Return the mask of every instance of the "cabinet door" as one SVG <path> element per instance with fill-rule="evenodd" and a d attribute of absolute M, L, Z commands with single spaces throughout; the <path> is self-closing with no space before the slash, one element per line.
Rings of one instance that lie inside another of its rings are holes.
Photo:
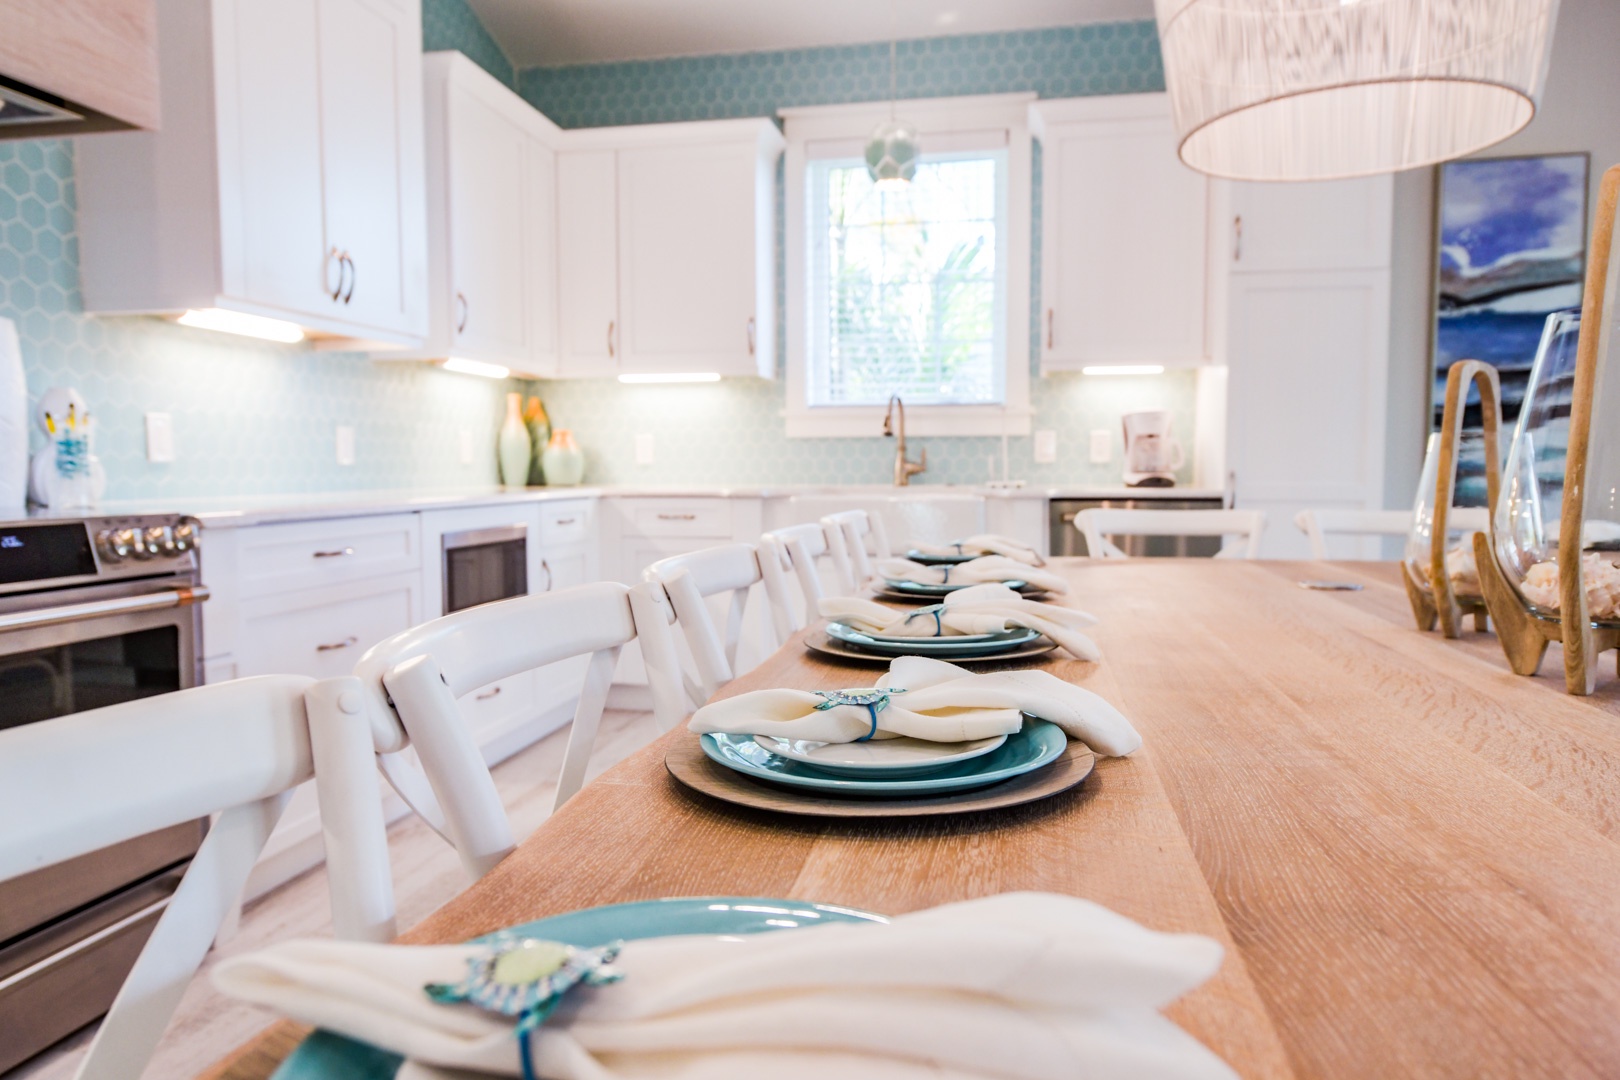
<path fill-rule="evenodd" d="M 562 152 L 557 157 L 558 265 L 569 269 L 559 276 L 561 346 L 557 373 L 566 376 L 604 376 L 618 374 L 618 326 L 617 155 L 614 151 Z"/>
<path fill-rule="evenodd" d="M 1392 178 L 1388 175 L 1340 181 L 1297 183 L 1231 183 L 1228 243 L 1231 269 L 1235 272 L 1335 269 L 1374 269 L 1390 265 L 1392 236 Z"/>
<path fill-rule="evenodd" d="M 235 0 L 229 7 L 230 38 L 219 45 L 231 51 L 216 67 L 231 79 L 221 91 L 220 143 L 222 235 L 240 237 L 240 246 L 226 244 L 222 261 L 224 293 L 296 315 L 310 311 L 332 316 L 337 267 L 328 263 L 323 233 L 320 86 L 317 63 L 317 0 Z M 332 276 L 323 290 L 323 271 Z"/>
<path fill-rule="evenodd" d="M 623 324 L 621 370 L 628 372 L 712 372 L 757 375 L 754 358 L 756 286 L 755 202 L 756 156 L 752 146 L 681 146 L 627 150 L 619 153 L 619 298 Z"/>
<path fill-rule="evenodd" d="M 534 375 L 555 375 L 558 364 L 558 281 L 556 152 L 536 139 L 526 138 L 524 153 L 523 219 L 525 236 L 524 257 L 524 289 L 528 314 L 529 370 Z"/>
<path fill-rule="evenodd" d="M 1043 145 L 1043 307 L 1040 326 L 1043 366 L 1051 370 L 1113 364 L 1196 364 L 1205 360 L 1207 181 L 1178 161 L 1167 105 L 1164 115 L 1053 125 Z"/>
<path fill-rule="evenodd" d="M 524 237 L 514 224 L 524 219 L 525 134 L 472 93 L 452 91 L 449 102 L 449 205 L 452 303 L 452 347 L 458 355 L 513 365 L 527 358 L 524 261 Z"/>
<path fill-rule="evenodd" d="M 1266 510 L 1268 516 L 1262 558 L 1309 558 L 1304 538 L 1292 524 L 1293 515 L 1306 507 L 1374 509 L 1382 508 L 1388 339 L 1388 271 L 1353 271 L 1232 274 L 1228 444 L 1237 507 Z"/>
<path fill-rule="evenodd" d="M 341 303 L 341 317 L 363 326 L 406 332 L 424 332 L 426 286 L 424 170 L 421 95 L 420 29 L 413 4 L 394 6 L 375 0 L 319 0 L 319 46 L 322 170 L 327 246 L 349 253 L 351 267 Z"/>

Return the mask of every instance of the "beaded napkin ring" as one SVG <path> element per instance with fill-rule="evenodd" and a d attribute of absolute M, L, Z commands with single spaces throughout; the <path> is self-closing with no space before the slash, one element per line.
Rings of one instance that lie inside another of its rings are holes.
<path fill-rule="evenodd" d="M 826 700 L 814 707 L 814 711 L 826 711 L 841 705 L 866 707 L 871 717 L 871 730 L 865 735 L 853 741 L 860 742 L 868 741 L 876 735 L 878 723 L 877 715 L 889 706 L 892 695 L 905 693 L 905 689 L 885 688 L 859 688 L 839 691 L 810 691 Z"/>
<path fill-rule="evenodd" d="M 919 608 L 906 616 L 904 623 L 908 625 L 914 619 L 920 616 L 931 615 L 936 623 L 935 637 L 943 636 L 943 631 L 941 614 L 944 609 L 943 603 Z"/>
<path fill-rule="evenodd" d="M 547 1019 L 569 991 L 580 985 L 600 986 L 619 981 L 624 975 L 610 966 L 622 948 L 623 942 L 587 949 L 555 942 L 503 933 L 490 938 L 488 951 L 468 958 L 468 975 L 459 983 L 432 983 L 423 987 L 431 999 L 442 1004 L 467 1002 L 482 1010 L 519 1020 L 514 1032 L 519 1042 L 522 1080 L 536 1080 L 531 1058 L 530 1033 Z"/>

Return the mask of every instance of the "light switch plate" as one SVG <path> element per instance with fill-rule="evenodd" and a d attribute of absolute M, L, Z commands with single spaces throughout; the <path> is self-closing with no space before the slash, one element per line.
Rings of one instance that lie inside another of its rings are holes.
<path fill-rule="evenodd" d="M 654 435 L 650 433 L 640 433 L 635 436 L 635 458 L 637 466 L 649 466 L 654 464 L 655 458 Z"/>
<path fill-rule="evenodd" d="M 348 466 L 355 464 L 356 454 L 356 446 L 355 427 L 341 425 L 336 428 L 336 460 L 339 465 Z"/>
<path fill-rule="evenodd" d="M 471 465 L 473 461 L 473 436 L 471 431 L 467 429 L 459 429 L 459 461 L 461 465 Z"/>
<path fill-rule="evenodd" d="M 1106 429 L 1095 429 L 1090 432 L 1090 448 L 1089 461 L 1094 464 L 1106 464 L 1112 459 L 1112 439 L 1110 431 Z"/>
<path fill-rule="evenodd" d="M 175 459 L 172 415 L 167 413 L 150 412 L 145 415 L 147 461 L 155 463 L 172 463 Z"/>
<path fill-rule="evenodd" d="M 1057 461 L 1057 433 L 1053 430 L 1036 430 L 1034 434 L 1033 451 L 1033 460 L 1039 464 L 1051 464 Z"/>

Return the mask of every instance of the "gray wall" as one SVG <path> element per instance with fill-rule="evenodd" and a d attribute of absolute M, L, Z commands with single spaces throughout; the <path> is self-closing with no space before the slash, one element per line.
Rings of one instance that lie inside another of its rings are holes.
<path fill-rule="evenodd" d="M 1391 338 L 1385 501 L 1390 508 L 1409 508 L 1420 470 L 1425 436 L 1429 429 L 1429 371 L 1431 347 L 1435 169 L 1425 168 L 1398 175 L 1395 179 Z M 1599 181 L 1605 168 L 1620 163 L 1620 0 L 1562 0 L 1546 88 L 1536 117 L 1520 134 L 1477 155 L 1483 157 L 1586 151 L 1591 154 L 1589 211 L 1595 205 Z"/>

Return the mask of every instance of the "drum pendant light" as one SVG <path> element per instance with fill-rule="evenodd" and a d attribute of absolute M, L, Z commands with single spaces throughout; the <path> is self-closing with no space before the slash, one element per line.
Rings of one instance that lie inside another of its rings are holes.
<path fill-rule="evenodd" d="M 896 41 L 891 37 L 890 52 L 890 116 L 872 131 L 865 148 L 864 159 L 869 173 L 880 190 L 906 187 L 915 175 L 919 151 L 917 130 L 910 123 L 895 119 L 896 90 Z"/>
<path fill-rule="evenodd" d="M 1155 0 L 1166 81 L 1184 163 L 1211 176 L 1248 180 L 1321 180 L 1392 172 L 1461 157 L 1505 139 L 1530 123 L 1545 82 L 1559 0 Z"/>

